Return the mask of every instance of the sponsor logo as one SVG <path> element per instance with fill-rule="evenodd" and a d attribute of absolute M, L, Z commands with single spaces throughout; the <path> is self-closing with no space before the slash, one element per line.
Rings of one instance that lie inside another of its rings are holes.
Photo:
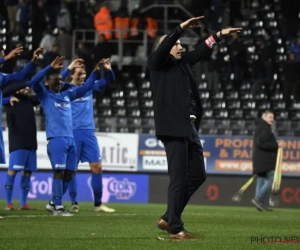
<path fill-rule="evenodd" d="M 90 100 L 90 96 L 86 96 L 88 97 L 81 97 L 75 100 L 76 101 L 80 101 L 84 102 L 85 101 Z"/>
<path fill-rule="evenodd" d="M 168 167 L 167 158 L 162 156 L 144 156 L 143 159 L 143 168 L 147 170 L 148 169 L 165 170 L 167 170 Z"/>
<path fill-rule="evenodd" d="M 148 138 L 143 141 L 144 145 L 140 148 L 139 153 L 139 155 L 142 167 L 143 170 L 160 171 L 167 171 L 168 167 L 168 164 L 166 156 L 166 152 L 165 152 L 163 143 L 155 138 Z M 210 152 L 203 152 L 204 156 L 204 164 L 206 170 L 207 168 L 207 157 L 210 157 Z M 205 140 L 200 140 L 200 141 L 203 147 Z"/>
<path fill-rule="evenodd" d="M 215 163 L 215 170 L 220 171 L 236 171 L 247 172 L 251 172 L 252 170 L 252 162 L 250 161 L 229 160 L 228 160 L 216 160 Z"/>
<path fill-rule="evenodd" d="M 13 165 L 13 169 L 24 169 L 24 166 L 22 165 Z"/>
<path fill-rule="evenodd" d="M 292 202 L 300 203 L 300 187 L 296 188 L 288 187 L 283 188 L 283 189 L 281 193 L 281 197 L 283 201 L 283 202 L 288 203 L 294 203 Z"/>
<path fill-rule="evenodd" d="M 150 148 L 153 148 L 158 146 L 162 148 L 164 148 L 164 146 L 162 142 L 157 140 L 158 139 L 152 138 L 147 139 L 145 141 L 145 145 Z"/>
<path fill-rule="evenodd" d="M 113 177 L 109 177 L 111 178 L 103 178 L 102 181 L 103 185 L 102 202 L 104 203 L 109 202 L 110 198 L 113 196 L 118 200 L 130 200 L 135 194 L 137 189 L 137 185 L 136 182 L 130 182 L 127 178 L 123 178 L 123 180 L 118 180 Z M 91 192 L 92 198 L 94 199 L 93 191 L 91 183 L 91 177 L 89 177 L 87 181 L 87 184 Z"/>
<path fill-rule="evenodd" d="M 66 164 L 55 164 L 55 168 L 65 168 L 66 166 Z"/>
<path fill-rule="evenodd" d="M 145 140 L 145 145 L 150 148 L 154 148 L 158 146 L 159 147 L 164 148 L 164 146 L 162 142 L 154 138 L 149 138 Z M 205 142 L 205 140 L 200 140 L 200 141 L 202 145 L 203 146 Z"/>
<path fill-rule="evenodd" d="M 42 180 L 42 181 L 37 180 L 35 176 L 32 176 L 31 179 L 31 189 L 29 193 L 28 194 L 28 198 L 32 199 L 36 199 L 39 194 L 44 195 L 51 195 L 52 193 L 52 184 L 53 180 L 52 177 L 48 177 L 46 180 Z"/>
<path fill-rule="evenodd" d="M 69 103 L 59 103 L 55 102 L 55 107 L 66 108 L 70 108 L 71 106 L 71 104 Z"/>

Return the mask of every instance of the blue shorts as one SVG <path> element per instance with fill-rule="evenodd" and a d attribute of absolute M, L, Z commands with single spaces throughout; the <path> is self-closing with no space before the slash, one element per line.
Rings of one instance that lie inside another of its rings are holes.
<path fill-rule="evenodd" d="M 55 137 L 48 140 L 47 149 L 48 156 L 50 160 L 52 167 L 53 170 L 68 170 L 75 171 L 76 169 L 77 162 L 76 161 L 77 158 L 75 144 L 74 139 L 71 137 Z"/>
<path fill-rule="evenodd" d="M 7 169 L 14 171 L 20 171 L 24 170 L 29 171 L 37 171 L 37 155 L 36 150 L 29 150 L 23 149 L 19 149 L 11 152 L 9 156 L 9 168 Z"/>
<path fill-rule="evenodd" d="M 101 157 L 97 138 L 95 137 L 94 130 L 87 130 L 81 129 L 83 130 L 74 130 L 73 132 L 74 138 L 76 145 L 76 150 L 78 158 L 77 161 L 84 162 L 92 163 L 97 162 L 101 162 Z"/>
<path fill-rule="evenodd" d="M 5 148 L 3 138 L 2 127 L 0 126 L 1 131 L 0 132 L 0 164 L 4 164 L 6 163 L 5 156 Z"/>

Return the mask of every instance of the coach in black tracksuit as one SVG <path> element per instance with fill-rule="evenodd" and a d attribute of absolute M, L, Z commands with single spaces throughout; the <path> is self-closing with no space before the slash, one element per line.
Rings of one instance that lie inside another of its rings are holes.
<path fill-rule="evenodd" d="M 222 35 L 228 35 L 241 29 L 225 29 L 211 36 L 204 42 L 197 46 L 195 50 L 182 56 L 182 48 L 178 39 L 182 35 L 184 28 L 192 27 L 196 27 L 197 23 L 202 17 L 187 20 L 178 26 L 167 35 L 160 38 L 160 44 L 156 51 L 151 54 L 148 59 L 148 68 L 150 72 L 150 76 L 151 88 L 153 93 L 154 109 L 154 116 L 157 138 L 163 142 L 166 152 L 168 163 L 168 171 L 170 179 L 168 191 L 168 206 L 167 211 L 160 219 L 157 224 L 158 228 L 168 231 L 172 239 L 195 239 L 184 228 L 181 219 L 181 215 L 190 198 L 206 179 L 203 152 L 202 146 L 199 139 L 198 132 L 202 115 L 202 107 L 197 87 L 196 81 L 191 70 L 191 66 L 203 59 L 208 59 L 214 46 L 219 42 Z"/>

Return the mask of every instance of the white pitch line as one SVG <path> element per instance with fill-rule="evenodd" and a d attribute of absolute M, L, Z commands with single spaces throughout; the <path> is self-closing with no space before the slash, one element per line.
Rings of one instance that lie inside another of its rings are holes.
<path fill-rule="evenodd" d="M 154 216 L 159 216 L 159 214 L 149 213 L 145 214 L 127 213 L 104 213 L 86 214 L 82 213 L 78 212 L 80 213 L 74 213 L 74 217 L 94 217 L 107 216 L 105 217 L 112 216 Z M 54 216 L 50 214 L 46 215 L 3 215 L 3 218 L 34 218 L 53 217 L 65 217 L 63 216 Z M 197 213 L 193 214 L 190 215 L 194 216 L 214 216 L 214 214 L 204 214 Z M 223 215 L 219 215 L 219 214 L 216 216 L 225 216 Z"/>

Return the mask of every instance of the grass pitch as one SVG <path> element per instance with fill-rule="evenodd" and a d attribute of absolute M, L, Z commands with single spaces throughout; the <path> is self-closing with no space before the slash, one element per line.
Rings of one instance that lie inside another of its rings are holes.
<path fill-rule="evenodd" d="M 199 241 L 170 242 L 167 233 L 156 229 L 156 221 L 165 209 L 165 205 L 150 204 L 146 205 L 124 204 L 108 204 L 116 209 L 116 213 L 109 214 L 103 213 L 95 213 L 92 209 L 92 203 L 80 203 L 80 212 L 76 213 L 74 217 L 55 217 L 45 210 L 46 201 L 33 201 L 28 203 L 38 209 L 34 211 L 4 211 L 5 202 L 0 200 L 0 215 L 5 217 L 0 223 L 0 249 L 19 250 L 51 249 L 68 250 L 95 250 L 118 249 L 122 250 L 147 249 L 177 249 L 192 250 L 196 249 L 215 250 L 240 249 L 244 250 L 253 249 L 300 249 L 300 210 L 296 209 L 276 209 L 272 212 L 258 212 L 254 208 L 210 206 L 196 206 L 188 205 L 183 215 L 186 229 L 196 236 L 201 237 Z M 288 242 L 272 244 L 258 244 L 253 237 L 273 237 L 282 238 L 296 236 L 299 242 Z M 156 238 L 161 236 L 165 240 L 160 240 Z M 64 203 L 69 209 L 70 203 Z M 16 208 L 19 203 L 14 201 Z"/>

